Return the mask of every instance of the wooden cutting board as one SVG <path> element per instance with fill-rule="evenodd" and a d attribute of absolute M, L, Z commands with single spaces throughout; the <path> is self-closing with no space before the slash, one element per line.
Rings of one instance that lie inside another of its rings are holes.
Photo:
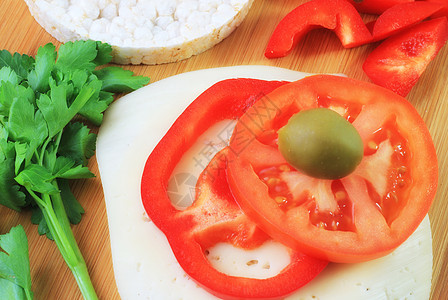
<path fill-rule="evenodd" d="M 315 30 L 304 39 L 288 57 L 270 60 L 264 57 L 264 50 L 270 34 L 278 22 L 285 14 L 304 1 L 298 0 L 256 0 L 243 24 L 228 38 L 210 50 L 184 61 L 158 66 L 124 66 L 137 74 L 150 76 L 151 83 L 176 74 L 199 69 L 238 65 L 269 65 L 312 73 L 343 73 L 353 78 L 369 81 L 362 69 L 362 63 L 377 44 L 371 44 L 352 49 L 344 49 L 335 35 L 328 30 Z M 446 202 L 448 187 L 448 46 L 445 46 L 427 69 L 407 98 L 417 109 L 425 120 L 434 140 L 439 160 L 439 189 L 430 213 L 433 236 L 434 262 L 433 284 L 431 299 L 446 299 L 448 292 L 448 202 Z M 84 207 L 86 212 L 80 224 L 73 227 L 74 234 L 84 255 L 95 287 L 100 299 L 120 299 L 115 283 L 112 265 L 106 212 L 100 177 L 95 156 L 88 165 L 97 178 L 73 182 L 72 187 L 75 195 Z M 30 223 L 30 213 L 25 211 L 20 214 L 0 206 L 0 234 L 8 232 L 13 225 L 22 224 L 25 228 L 29 240 L 32 282 L 35 299 L 82 299 L 76 283 L 61 257 L 54 243 L 38 235 L 36 226 Z M 49 42 L 60 44 L 40 27 L 33 19 L 23 1 L 19 0 L 0 0 L 0 49 L 32 55 L 36 54 L 38 47 Z M 372 16 L 365 15 L 365 21 L 373 20 Z"/>

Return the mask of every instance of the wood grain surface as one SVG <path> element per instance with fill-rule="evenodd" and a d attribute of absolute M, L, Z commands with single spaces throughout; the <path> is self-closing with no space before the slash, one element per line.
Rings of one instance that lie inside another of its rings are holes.
<path fill-rule="evenodd" d="M 377 44 L 372 44 L 350 49 L 344 49 L 335 35 L 328 30 L 316 30 L 306 36 L 290 55 L 284 58 L 269 60 L 264 57 L 264 50 L 271 32 L 282 17 L 295 7 L 306 1 L 296 0 L 256 0 L 247 17 L 240 27 L 225 40 L 213 48 L 201 54 L 181 62 L 155 66 L 124 66 L 138 74 L 149 76 L 152 82 L 177 74 L 194 70 L 217 67 L 239 65 L 266 65 L 275 66 L 313 73 L 343 73 L 353 78 L 369 81 L 362 69 L 362 63 Z M 431 300 L 448 299 L 448 202 L 446 201 L 448 188 L 448 46 L 445 45 L 420 79 L 407 98 L 417 109 L 426 122 L 434 140 L 439 162 L 439 189 L 430 213 L 433 235 L 434 267 Z M 75 195 L 84 207 L 86 212 L 80 224 L 73 227 L 74 234 L 84 255 L 95 287 L 100 299 L 120 299 L 115 283 L 112 264 L 106 211 L 100 176 L 94 156 L 89 165 L 96 178 L 74 182 L 72 186 Z M 35 299 L 82 299 L 75 281 L 60 255 L 54 243 L 42 236 L 38 235 L 36 226 L 30 223 L 30 212 L 26 211 L 19 213 L 0 206 L 0 234 L 8 232 L 13 225 L 22 224 L 25 228 L 29 240 L 32 282 Z M 39 46 L 51 42 L 56 45 L 60 44 L 40 27 L 34 20 L 22 0 L 0 0 L 0 49 L 35 55 Z M 373 16 L 364 15 L 365 21 L 373 20 Z"/>

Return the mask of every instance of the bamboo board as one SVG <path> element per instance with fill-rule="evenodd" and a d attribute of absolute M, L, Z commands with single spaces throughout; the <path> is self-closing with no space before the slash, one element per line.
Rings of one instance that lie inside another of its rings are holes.
<path fill-rule="evenodd" d="M 304 1 L 296 0 L 275 1 L 271 0 L 256 0 L 243 24 L 229 37 L 213 48 L 199 55 L 180 62 L 156 66 L 124 66 L 137 74 L 151 77 L 151 83 L 182 72 L 208 68 L 238 65 L 269 65 L 312 73 L 343 73 L 353 78 L 369 81 L 361 67 L 364 60 L 377 44 L 371 44 L 348 50 L 343 48 L 335 35 L 325 30 L 316 30 L 304 39 L 289 56 L 279 59 L 269 60 L 264 57 L 264 48 L 274 27 L 285 14 Z M 446 200 L 448 191 L 448 46 L 445 45 L 408 96 L 408 100 L 415 106 L 425 120 L 434 140 L 439 160 L 439 187 L 435 201 L 430 212 L 433 236 L 434 262 L 433 285 L 430 299 L 447 299 L 448 291 L 448 204 Z M 84 255 L 95 287 L 100 299 L 120 299 L 116 286 L 113 273 L 106 212 L 100 177 L 95 157 L 92 157 L 89 166 L 97 178 L 74 182 L 72 187 L 75 195 L 84 207 L 86 212 L 80 224 L 73 227 L 74 234 Z M 0 234 L 7 232 L 13 226 L 20 224 L 24 226 L 29 240 L 32 282 L 35 299 L 82 299 L 76 283 L 61 257 L 54 243 L 38 235 L 36 226 L 31 224 L 29 212 L 16 213 L 4 207 L 0 207 Z M 0 49 L 32 55 L 36 54 L 38 47 L 49 42 L 60 45 L 34 21 L 23 0 L 0 0 Z M 367 22 L 372 16 L 365 16 Z"/>

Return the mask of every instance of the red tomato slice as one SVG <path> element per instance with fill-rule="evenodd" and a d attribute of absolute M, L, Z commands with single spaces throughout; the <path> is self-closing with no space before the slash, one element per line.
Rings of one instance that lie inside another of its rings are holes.
<path fill-rule="evenodd" d="M 414 2 L 414 0 L 360 0 L 348 0 L 359 12 L 371 14 L 377 14 L 379 15 L 385 11 L 393 6 L 398 4 L 410 2 Z"/>
<path fill-rule="evenodd" d="M 350 48 L 371 42 L 372 37 L 369 31 L 363 22 L 359 14 L 354 7 L 345 0 L 312 0 L 299 6 L 293 10 L 282 19 L 275 29 L 269 41 L 264 55 L 269 58 L 273 58 L 286 56 L 310 30 L 321 27 L 334 31 L 339 38 L 344 47 Z"/>
<path fill-rule="evenodd" d="M 220 242 L 226 242 L 245 249 L 251 249 L 260 245 L 270 238 L 243 214 L 230 192 L 225 171 L 226 157 L 226 150 L 217 154 L 200 176 L 196 187 L 197 192 L 194 204 L 185 210 L 177 210 L 171 203 L 167 187 L 172 173 L 182 156 L 193 144 L 197 138 L 211 126 L 222 120 L 239 118 L 258 98 L 286 83 L 249 79 L 232 79 L 217 83 L 202 94 L 182 113 L 148 158 L 143 173 L 141 186 L 142 200 L 146 211 L 151 220 L 165 235 L 177 260 L 186 273 L 202 286 L 219 297 L 237 299 L 248 299 L 253 298 L 262 299 L 283 297 L 291 293 L 310 281 L 323 270 L 327 262 L 310 257 L 296 251 L 290 251 L 291 263 L 276 276 L 266 279 L 259 279 L 230 276 L 213 269 L 206 256 L 207 249 Z"/>
<path fill-rule="evenodd" d="M 420 1 L 418 2 L 412 2 L 395 5 L 387 10 L 377 19 L 373 28 L 373 39 L 376 41 L 383 39 L 399 32 L 416 24 L 440 11 L 444 7 L 440 4 Z"/>
<path fill-rule="evenodd" d="M 387 88 L 403 96 L 408 94 L 428 65 L 444 45 L 448 37 L 448 23 L 446 18 L 439 18 L 415 25 L 407 30 L 387 39 L 370 53 L 363 65 L 363 70 L 374 83 Z"/>
<path fill-rule="evenodd" d="M 428 211 L 436 190 L 438 173 L 436 153 L 429 133 L 423 121 L 415 109 L 405 99 L 390 91 L 372 84 L 342 77 L 321 75 L 311 77 L 280 87 L 257 102 L 241 117 L 236 126 L 230 145 L 228 172 L 229 185 L 236 200 L 247 215 L 271 236 L 289 246 L 319 258 L 337 262 L 358 262 L 380 257 L 390 252 L 406 240 L 418 226 Z M 321 180 L 307 176 L 289 166 L 278 150 L 276 144 L 277 130 L 283 126 L 292 115 L 300 111 L 317 107 L 333 108 L 351 122 L 359 132 L 364 144 L 364 158 L 353 173 L 339 180 Z"/>

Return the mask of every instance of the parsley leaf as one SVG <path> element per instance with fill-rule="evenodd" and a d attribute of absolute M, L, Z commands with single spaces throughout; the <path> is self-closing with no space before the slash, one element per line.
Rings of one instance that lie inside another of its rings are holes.
<path fill-rule="evenodd" d="M 98 79 L 94 79 L 87 84 L 92 90 L 92 94 L 84 106 L 80 109 L 79 114 L 83 116 L 90 121 L 95 125 L 98 126 L 102 123 L 103 117 L 103 113 L 107 108 L 110 104 L 110 102 L 106 101 L 111 99 L 109 98 L 105 100 L 100 97 L 101 93 L 102 82 Z"/>
<path fill-rule="evenodd" d="M 28 74 L 28 83 L 34 90 L 42 93 L 48 90 L 49 82 L 50 75 L 52 71 L 55 64 L 55 56 L 56 58 L 55 46 L 51 44 L 48 44 L 43 47 L 39 48 L 36 56 L 34 69 Z"/>
<path fill-rule="evenodd" d="M 82 108 L 95 93 L 95 88 L 90 84 L 83 87 L 69 108 L 67 105 L 67 97 L 66 93 L 67 89 L 67 84 L 63 82 L 61 85 L 56 85 L 55 81 L 51 80 L 50 83 L 50 96 L 43 93 L 37 101 L 37 104 L 44 117 L 48 127 L 50 137 L 54 136 L 64 128 Z"/>
<path fill-rule="evenodd" d="M 50 182 L 56 177 L 44 167 L 36 164 L 33 164 L 28 166 L 20 173 L 14 179 L 21 185 L 33 191 L 45 194 L 53 194 L 58 192 L 58 189 Z"/>
<path fill-rule="evenodd" d="M 32 224 L 38 225 L 38 233 L 41 235 L 46 235 L 47 239 L 54 240 L 53 236 L 48 226 L 43 214 L 42 210 L 37 206 L 32 206 L 31 209 L 32 213 L 31 220 Z"/>
<path fill-rule="evenodd" d="M 68 124 L 64 131 L 62 135 L 60 146 L 58 152 L 60 155 L 70 157 L 78 164 L 85 166 L 87 165 L 88 159 L 94 155 L 96 144 L 96 135 L 90 132 L 89 128 L 85 125 L 79 122 L 77 122 Z"/>
<path fill-rule="evenodd" d="M 67 71 L 79 69 L 84 70 L 93 71 L 97 65 L 94 60 L 98 57 L 97 42 L 90 40 L 86 41 L 68 42 L 61 46 L 59 50 L 59 55 L 56 64 L 56 68 L 62 71 Z M 104 57 L 104 53 L 101 51 L 101 57 Z"/>
<path fill-rule="evenodd" d="M 35 61 L 33 57 L 26 55 L 21 55 L 17 53 L 12 54 L 6 50 L 0 50 L 0 68 L 9 67 L 22 79 L 26 78 L 29 72 L 32 68 Z"/>
<path fill-rule="evenodd" d="M 16 153 L 15 164 L 15 174 L 18 174 L 24 161 L 29 157 L 29 149 L 28 144 L 21 143 L 19 142 L 15 142 L 14 145 Z"/>
<path fill-rule="evenodd" d="M 0 296 L 4 299 L 32 299 L 31 283 L 31 279 L 29 261 L 28 243 L 25 232 L 22 226 L 19 225 L 11 229 L 9 233 L 0 236 L 0 247 L 6 252 L 0 252 Z"/>
<path fill-rule="evenodd" d="M 104 65 L 110 62 L 111 62 L 112 58 L 112 54 L 111 56 L 112 51 L 112 47 L 108 44 L 106 43 L 96 42 L 97 51 L 98 51 L 97 55 L 94 61 L 97 67 L 98 66 Z"/>
<path fill-rule="evenodd" d="M 131 76 L 134 74 L 130 71 L 121 69 L 120 67 L 110 66 L 93 72 L 103 83 L 103 90 L 110 92 L 129 92 L 136 89 L 141 86 L 146 85 L 149 81 L 148 77 L 138 76 Z"/>
<path fill-rule="evenodd" d="M 17 85 L 19 81 L 19 79 L 16 73 L 9 67 L 5 67 L 1 69 L 0 70 L 0 82 L 7 82 Z"/>
<path fill-rule="evenodd" d="M 0 203 L 7 207 L 20 212 L 21 207 L 25 206 L 26 203 L 25 198 L 25 194 L 21 191 L 20 187 L 14 179 L 15 175 L 15 156 L 16 156 L 14 144 L 5 140 L 0 138 L 0 190 L 2 191 L 0 194 Z"/>
<path fill-rule="evenodd" d="M 72 224 L 78 224 L 81 220 L 83 212 L 84 214 L 84 209 L 78 201 L 70 190 L 69 181 L 64 179 L 59 179 L 58 184 L 60 188 L 62 197 L 64 203 L 64 207 L 66 208 L 67 215 L 69 219 Z"/>
<path fill-rule="evenodd" d="M 34 141 L 40 145 L 48 135 L 48 128 L 41 111 L 35 109 L 34 105 L 27 101 L 23 101 L 23 99 L 17 98 L 13 102 L 10 108 L 9 120 L 6 128 L 9 130 L 10 136 L 14 141 L 26 142 L 30 143 Z"/>
<path fill-rule="evenodd" d="M 54 178 L 74 179 L 89 178 L 94 177 L 94 174 L 90 172 L 88 168 L 84 166 L 80 165 L 76 165 L 75 161 L 70 158 L 62 156 L 58 156 L 56 160 L 54 174 Z"/>
<path fill-rule="evenodd" d="M 0 278 L 0 299 L 28 299 L 25 297 L 27 297 L 24 291 L 21 287 L 17 285 L 12 282 L 2 278 Z"/>
<path fill-rule="evenodd" d="M 15 85 L 10 82 L 0 82 L 0 116 L 8 117 L 12 103 L 19 98 L 23 99 L 20 101 L 26 100 L 33 105 L 35 102 L 35 95 L 33 90 L 29 87 L 25 87 L 21 85 Z"/>
<path fill-rule="evenodd" d="M 8 135 L 4 127 L 0 125 L 0 190 L 2 191 L 0 194 L 0 203 L 16 211 L 20 211 L 21 207 L 25 206 L 27 203 L 25 199 L 25 194 L 21 191 L 20 187 L 14 179 L 16 172 L 18 163 L 21 159 L 22 147 L 16 143 L 7 140 Z M 16 154 L 18 150 L 21 154 Z"/>

